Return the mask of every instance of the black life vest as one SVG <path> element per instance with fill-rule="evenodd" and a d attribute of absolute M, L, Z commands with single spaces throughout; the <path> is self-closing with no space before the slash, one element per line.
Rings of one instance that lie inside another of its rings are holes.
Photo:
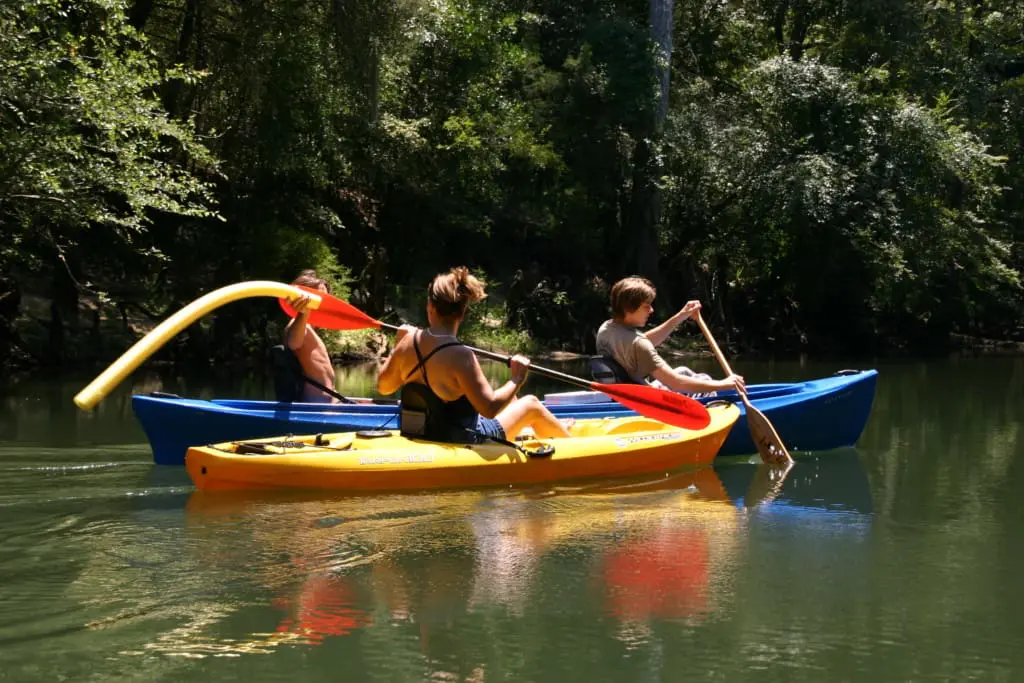
<path fill-rule="evenodd" d="M 270 348 L 270 360 L 276 400 L 280 402 L 291 402 L 300 401 L 303 395 L 305 383 L 302 369 L 298 359 L 292 351 L 283 345 L 277 345 Z"/>
<path fill-rule="evenodd" d="M 270 348 L 270 361 L 276 401 L 281 402 L 300 402 L 303 398 L 306 384 L 312 385 L 343 403 L 352 403 L 351 399 L 343 396 L 332 389 L 306 376 L 295 353 L 285 345 L 277 345 Z"/>
<path fill-rule="evenodd" d="M 406 376 L 407 383 L 403 385 L 400 400 L 399 426 L 401 435 L 449 443 L 479 443 L 480 437 L 474 432 L 479 415 L 465 395 L 454 401 L 447 402 L 438 397 L 430 387 L 425 363 L 440 350 L 453 346 L 462 346 L 461 342 L 456 341 L 440 344 L 424 357 L 418 345 L 419 330 L 412 340 L 419 363 Z M 424 383 L 407 382 L 413 375 L 422 369 Z"/>

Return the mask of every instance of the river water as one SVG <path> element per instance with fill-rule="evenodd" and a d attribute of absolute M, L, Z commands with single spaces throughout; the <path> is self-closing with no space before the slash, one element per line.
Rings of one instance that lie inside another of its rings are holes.
<path fill-rule="evenodd" d="M 270 390 L 263 378 L 219 379 L 145 371 L 87 415 L 70 402 L 89 377 L 22 380 L 0 403 L 0 677 L 10 681 L 98 680 L 181 681 L 215 680 L 496 681 L 1014 681 L 1024 674 L 1024 580 L 1024 357 L 955 358 L 920 361 L 735 363 L 750 382 L 787 381 L 826 375 L 844 367 L 877 367 L 881 373 L 870 423 L 856 448 L 802 455 L 775 497 L 762 497 L 763 472 L 752 458 L 737 458 L 703 470 L 655 478 L 525 488 L 353 496 L 316 494 L 202 495 L 194 492 L 183 468 L 156 467 L 127 402 L 132 391 L 164 390 L 195 396 L 266 396 Z M 340 384 L 347 394 L 372 392 L 373 373 L 357 368 L 343 371 Z"/>

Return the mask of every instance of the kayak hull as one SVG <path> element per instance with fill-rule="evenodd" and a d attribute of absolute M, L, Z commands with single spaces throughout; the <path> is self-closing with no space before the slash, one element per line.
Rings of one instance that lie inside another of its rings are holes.
<path fill-rule="evenodd" d="M 148 438 L 157 464 L 181 466 L 189 446 L 216 443 L 234 439 L 252 439 L 297 434 L 333 433 L 371 429 L 393 429 L 398 427 L 398 408 L 396 403 L 314 404 L 243 400 L 198 400 L 166 395 L 137 395 L 132 397 L 133 410 Z M 865 427 L 874 397 L 877 371 L 867 370 L 796 383 L 751 385 L 749 391 L 753 404 L 770 419 L 789 450 L 818 451 L 854 445 Z M 578 419 L 625 416 L 636 416 L 634 412 L 613 401 L 566 400 L 563 395 L 551 395 L 545 401 L 557 417 Z M 740 418 L 720 451 L 720 456 L 757 453 L 745 421 L 745 409 L 740 404 Z M 738 402 L 735 392 L 721 392 L 718 398 Z M 699 398 L 700 402 L 707 403 L 717 398 Z"/>
<path fill-rule="evenodd" d="M 732 404 L 710 406 L 711 423 L 701 430 L 686 430 L 641 417 L 627 417 L 578 420 L 570 429 L 572 437 L 522 441 L 523 451 L 493 442 L 472 445 L 439 443 L 403 437 L 397 432 L 353 432 L 285 439 L 262 439 L 189 448 L 185 464 L 190 478 L 199 490 L 224 490 L 251 488 L 331 489 L 353 491 L 397 490 L 543 483 L 557 481 L 652 474 L 711 464 L 739 416 L 739 408 Z M 554 447 L 554 453 L 541 458 L 528 455 L 542 445 Z"/>

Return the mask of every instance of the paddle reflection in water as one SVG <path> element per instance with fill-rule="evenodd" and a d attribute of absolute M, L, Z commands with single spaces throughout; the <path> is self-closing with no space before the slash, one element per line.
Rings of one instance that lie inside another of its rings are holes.
<path fill-rule="evenodd" d="M 636 640 L 639 626 L 648 624 L 651 620 L 684 619 L 691 623 L 699 622 L 716 609 L 725 609 L 724 601 L 731 595 L 723 583 L 732 579 L 743 534 L 743 518 L 731 504 L 719 479 L 712 469 L 697 474 L 691 486 L 695 488 L 685 507 L 670 506 L 675 515 L 661 514 L 654 524 L 630 526 L 641 529 L 641 533 L 628 533 L 605 553 L 600 562 L 600 572 L 607 611 L 623 623 L 622 634 L 628 642 Z"/>
<path fill-rule="evenodd" d="M 544 554 L 587 548 L 593 555 L 586 570 L 592 588 L 611 602 L 610 613 L 622 616 L 613 603 L 636 586 L 629 586 L 630 577 L 636 577 L 642 587 L 646 577 L 669 572 L 675 567 L 688 572 L 687 550 L 677 544 L 681 541 L 693 542 L 701 549 L 704 579 L 695 584 L 649 585 L 643 600 L 652 601 L 652 612 L 662 611 L 661 603 L 691 602 L 690 593 L 705 593 L 708 581 L 707 563 L 728 569 L 741 537 L 737 515 L 713 469 L 707 468 L 666 478 L 598 486 L 574 492 L 571 497 L 553 495 L 545 500 L 498 498 L 472 515 L 477 553 L 472 604 L 499 603 L 521 615 L 524 603 L 532 598 L 523 581 L 535 575 Z M 624 561 L 632 563 L 629 578 L 614 568 Z"/>
<path fill-rule="evenodd" d="M 357 629 L 372 623 L 371 616 L 357 607 L 356 588 L 348 577 L 327 573 L 315 573 L 304 578 L 294 597 L 282 596 L 271 602 L 275 608 L 285 612 L 287 616 L 282 619 L 275 631 L 285 641 L 284 633 L 311 642 L 321 641 L 325 636 L 341 636 L 348 635 Z"/>
<path fill-rule="evenodd" d="M 662 478 L 573 486 L 382 496 L 323 497 L 322 493 L 271 492 L 193 493 L 186 507 L 186 532 L 209 591 L 220 606 L 198 611 L 219 616 L 167 634 L 151 647 L 184 655 L 211 652 L 265 652 L 284 644 L 308 646 L 360 637 L 358 649 L 396 657 L 420 674 L 491 662 L 497 656 L 470 634 L 508 628 L 507 619 L 520 620 L 524 628 L 550 630 L 552 638 L 565 637 L 568 625 L 550 617 L 586 604 L 597 609 L 592 615 L 566 614 L 574 631 L 600 630 L 632 647 L 649 639 L 654 622 L 677 621 L 695 625 L 730 610 L 736 573 L 744 568 L 750 523 L 768 508 L 788 507 L 828 518 L 828 509 L 791 500 L 788 478 L 771 503 L 762 502 L 753 514 L 742 501 L 755 498 L 747 489 L 733 494 L 713 468 Z M 256 619 L 250 612 L 245 623 L 267 622 L 265 632 L 232 633 L 229 605 L 264 613 Z M 758 478 L 755 466 L 726 467 L 725 479 L 748 486 Z M 222 599 L 242 592 L 247 599 Z"/>

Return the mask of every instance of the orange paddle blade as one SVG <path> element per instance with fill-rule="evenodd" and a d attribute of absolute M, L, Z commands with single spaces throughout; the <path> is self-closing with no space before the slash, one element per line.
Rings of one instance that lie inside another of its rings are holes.
<path fill-rule="evenodd" d="M 337 330 L 379 329 L 383 324 L 346 302 L 324 292 L 303 286 L 297 287 L 317 295 L 322 299 L 320 307 L 309 312 L 307 320 L 308 324 L 318 327 Z M 295 317 L 297 313 L 288 300 L 282 298 L 278 300 L 285 313 L 291 317 Z"/>
<path fill-rule="evenodd" d="M 590 388 L 606 394 L 625 406 L 644 416 L 672 425 L 693 430 L 702 429 L 710 425 L 710 415 L 704 405 L 690 397 L 654 387 L 638 384 L 602 384 L 594 382 L 590 384 Z"/>

